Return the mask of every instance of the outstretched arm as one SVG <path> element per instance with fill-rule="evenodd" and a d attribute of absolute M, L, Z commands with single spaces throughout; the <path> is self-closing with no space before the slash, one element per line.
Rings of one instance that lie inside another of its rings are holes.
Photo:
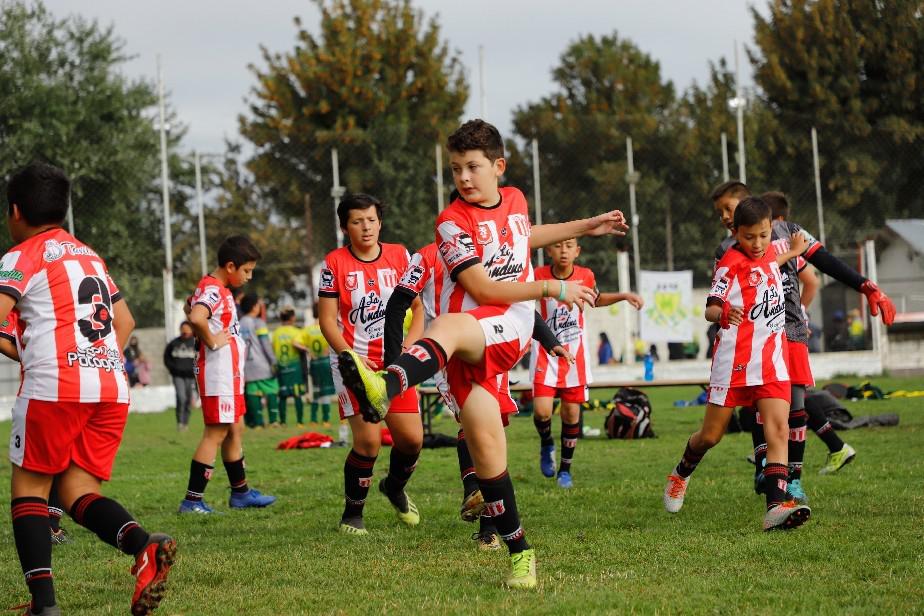
<path fill-rule="evenodd" d="M 888 296 L 881 291 L 876 284 L 861 275 L 839 259 L 830 254 L 822 245 L 818 244 L 815 250 L 810 249 L 806 256 L 807 260 L 822 272 L 847 285 L 866 296 L 872 316 L 878 316 L 881 311 L 883 323 L 890 326 L 894 321 L 896 310 L 894 305 Z"/>
<path fill-rule="evenodd" d="M 573 238 L 589 236 L 616 235 L 620 236 L 624 235 L 628 229 L 623 213 L 617 209 L 609 212 L 590 218 L 561 223 L 537 225 L 531 228 L 530 243 L 531 248 L 540 248 Z"/>
<path fill-rule="evenodd" d="M 626 301 L 636 309 L 639 310 L 643 307 L 644 301 L 642 297 L 634 293 L 629 292 L 625 293 L 601 292 L 598 297 L 596 303 L 596 307 L 602 307 L 614 304 L 622 301 Z"/>

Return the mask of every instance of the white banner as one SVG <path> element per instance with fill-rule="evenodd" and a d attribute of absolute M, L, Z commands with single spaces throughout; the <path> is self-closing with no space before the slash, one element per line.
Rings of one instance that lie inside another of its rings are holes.
<path fill-rule="evenodd" d="M 640 337 L 647 344 L 659 342 L 688 342 L 694 340 L 691 321 L 692 307 L 692 270 L 687 270 L 670 272 L 650 271 L 641 270 L 639 291 L 645 303 L 641 312 L 640 327 Z"/>

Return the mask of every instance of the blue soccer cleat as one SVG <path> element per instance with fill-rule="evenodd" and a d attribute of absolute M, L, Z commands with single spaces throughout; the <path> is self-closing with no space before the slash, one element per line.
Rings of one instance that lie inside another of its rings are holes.
<path fill-rule="evenodd" d="M 180 504 L 178 511 L 181 514 L 190 513 L 204 515 L 216 513 L 215 511 L 203 501 L 195 501 L 184 499 Z"/>
<path fill-rule="evenodd" d="M 557 476 L 557 482 L 560 488 L 569 489 L 573 487 L 572 478 L 570 472 L 566 471 L 560 471 Z"/>
<path fill-rule="evenodd" d="M 786 488 L 787 497 L 793 500 L 800 505 L 807 505 L 809 500 L 801 484 L 801 479 L 795 479 L 787 484 L 787 490 Z"/>
<path fill-rule="evenodd" d="M 232 492 L 229 501 L 229 506 L 236 509 L 253 508 L 261 508 L 266 507 L 274 503 L 278 498 L 274 496 L 264 495 L 255 489 L 251 489 L 243 493 Z"/>
<path fill-rule="evenodd" d="M 540 446 L 540 469 L 543 475 L 548 478 L 551 478 L 555 476 L 555 469 L 556 465 L 555 460 L 555 445 Z"/>

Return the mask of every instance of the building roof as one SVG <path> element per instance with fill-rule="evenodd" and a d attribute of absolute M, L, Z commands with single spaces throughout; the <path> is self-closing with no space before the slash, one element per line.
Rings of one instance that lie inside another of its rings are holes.
<path fill-rule="evenodd" d="M 912 247 L 912 249 L 920 254 L 924 254 L 924 219 L 892 219 L 886 221 L 886 225 L 889 229 Z"/>

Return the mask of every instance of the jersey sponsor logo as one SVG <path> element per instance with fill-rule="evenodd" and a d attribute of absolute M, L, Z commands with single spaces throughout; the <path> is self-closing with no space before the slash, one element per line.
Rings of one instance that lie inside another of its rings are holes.
<path fill-rule="evenodd" d="M 85 246 L 78 246 L 69 241 L 59 242 L 53 239 L 45 240 L 43 258 L 47 262 L 52 262 L 61 259 L 67 254 L 74 256 L 97 256 L 93 250 Z"/>
<path fill-rule="evenodd" d="M 19 270 L 13 269 L 8 270 L 0 270 L 0 280 L 14 280 L 20 282 L 22 281 L 24 277 L 23 273 Z"/>
<path fill-rule="evenodd" d="M 346 276 L 344 284 L 346 291 L 352 291 L 357 289 L 359 282 L 359 278 L 357 272 L 351 272 Z"/>
<path fill-rule="evenodd" d="M 525 268 L 524 264 L 515 262 L 515 256 L 512 250 L 508 244 L 503 244 L 498 251 L 494 253 L 485 266 L 488 276 L 494 280 L 502 281 L 505 280 L 517 280 Z"/>
<path fill-rule="evenodd" d="M 563 344 L 568 344 L 580 338 L 581 334 L 581 329 L 577 319 L 569 308 L 564 305 L 559 305 L 555 309 L 552 315 L 546 320 L 546 324 L 555 334 L 559 341 Z"/>
<path fill-rule="evenodd" d="M 767 326 L 773 331 L 778 331 L 783 325 L 783 319 L 779 318 L 784 315 L 784 305 L 781 297 L 775 287 L 769 287 L 763 291 L 761 298 L 755 304 L 751 309 L 749 315 L 751 321 L 756 321 L 761 318 L 767 321 Z"/>
<path fill-rule="evenodd" d="M 321 273 L 320 282 L 320 286 L 322 290 L 329 290 L 333 288 L 334 280 L 334 276 L 332 271 L 328 269 L 323 269 Z"/>
<path fill-rule="evenodd" d="M 477 228 L 476 239 L 479 244 L 484 245 L 491 243 L 493 239 L 493 234 L 490 227 L 489 223 L 485 222 L 479 223 Z"/>
<path fill-rule="evenodd" d="M 728 278 L 724 276 L 715 281 L 709 295 L 720 296 L 724 296 L 728 289 L 730 284 L 730 282 Z"/>
<path fill-rule="evenodd" d="M 403 286 L 414 288 L 419 284 L 424 274 L 424 269 L 419 265 L 413 265 L 406 270 L 399 283 Z"/>
<path fill-rule="evenodd" d="M 474 255 L 475 253 L 473 240 L 466 233 L 461 232 L 456 234 L 451 238 L 441 243 L 439 249 L 442 256 L 447 265 L 451 268 Z"/>
<path fill-rule="evenodd" d="M 66 360 L 69 367 L 77 365 L 83 368 L 94 368 L 103 370 L 108 373 L 113 372 L 124 372 L 124 367 L 121 354 L 118 350 L 104 347 L 92 347 L 85 349 L 79 349 L 66 353 Z"/>
<path fill-rule="evenodd" d="M 348 317 L 351 324 L 355 326 L 358 324 L 362 325 L 366 332 L 368 338 L 373 339 L 381 337 L 384 333 L 385 305 L 380 296 L 374 291 L 370 291 L 369 293 L 361 298 L 359 302 L 350 312 Z"/>
<path fill-rule="evenodd" d="M 380 288 L 387 289 L 394 288 L 398 282 L 397 272 L 393 269 L 389 268 L 387 269 L 379 269 L 378 272 L 379 284 Z"/>

